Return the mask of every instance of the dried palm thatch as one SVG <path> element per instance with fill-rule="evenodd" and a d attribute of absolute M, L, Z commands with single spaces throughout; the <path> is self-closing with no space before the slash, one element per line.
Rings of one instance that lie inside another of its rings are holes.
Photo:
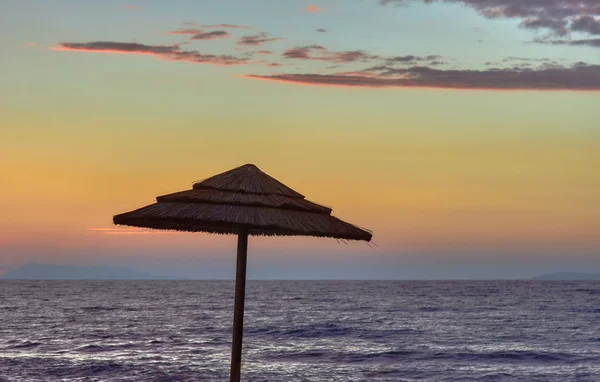
<path fill-rule="evenodd" d="M 342 239 L 370 241 L 372 236 L 370 231 L 362 229 L 331 216 L 331 209 L 306 200 L 304 196 L 266 174 L 250 163 L 204 180 L 195 184 L 191 190 L 174 193 L 158 197 L 156 203 L 133 211 L 114 216 L 113 222 L 120 225 L 184 231 L 217 233 L 238 235 L 238 243 L 236 273 L 236 281 L 230 382 L 240 382 L 246 271 L 248 235 L 283 235 L 328 237 Z"/>
<path fill-rule="evenodd" d="M 342 239 L 371 241 L 372 233 L 330 215 L 332 209 L 306 200 L 303 195 L 295 191 L 263 172 L 252 164 L 247 164 L 194 184 L 193 189 L 157 197 L 157 203 L 132 211 L 114 216 L 113 220 L 114 224 L 160 229 L 228 234 L 236 234 L 244 229 L 249 235 L 282 236 L 315 236 Z"/>

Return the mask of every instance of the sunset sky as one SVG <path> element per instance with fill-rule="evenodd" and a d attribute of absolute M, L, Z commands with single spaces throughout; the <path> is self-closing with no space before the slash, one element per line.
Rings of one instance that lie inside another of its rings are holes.
<path fill-rule="evenodd" d="M 250 238 L 249 278 L 386 278 L 521 278 L 554 271 L 600 271 L 600 5 L 597 0 L 570 1 L 564 0 L 380 0 L 303 2 L 295 0 L 123 1 L 1 1 L 0 7 L 0 274 L 31 261 L 56 264 L 127 266 L 161 275 L 209 278 L 233 278 L 236 237 L 122 229 L 111 225 L 113 215 L 152 203 L 156 196 L 191 188 L 193 182 L 249 162 L 315 201 L 332 207 L 334 216 L 373 230 L 376 246 L 310 238 Z"/>

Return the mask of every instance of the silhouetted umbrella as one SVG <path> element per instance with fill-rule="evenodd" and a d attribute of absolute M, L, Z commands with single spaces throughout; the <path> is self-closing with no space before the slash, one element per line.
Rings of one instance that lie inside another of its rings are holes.
<path fill-rule="evenodd" d="M 193 184 L 193 189 L 157 197 L 157 203 L 132 211 L 114 216 L 113 220 L 114 224 L 159 229 L 226 234 L 237 234 L 238 238 L 234 313 L 233 336 L 230 382 L 240 381 L 240 376 L 245 290 L 248 235 L 279 236 L 314 236 L 341 239 L 370 241 L 372 236 L 371 232 L 345 222 L 331 215 L 331 209 L 306 200 L 304 196 L 263 172 L 254 165 L 247 164 Z"/>

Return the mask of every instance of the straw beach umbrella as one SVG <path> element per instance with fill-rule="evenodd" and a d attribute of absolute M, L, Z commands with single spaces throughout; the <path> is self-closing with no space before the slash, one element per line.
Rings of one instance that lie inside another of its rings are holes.
<path fill-rule="evenodd" d="M 331 215 L 331 209 L 306 200 L 303 195 L 288 187 L 251 164 L 246 164 L 194 184 L 192 189 L 157 197 L 156 203 L 136 210 L 114 216 L 113 220 L 114 224 L 158 229 L 238 235 L 235 296 L 230 382 L 238 382 L 240 378 L 246 272 L 248 235 L 273 236 L 312 236 L 351 240 L 371 241 L 371 232 L 345 222 Z"/>

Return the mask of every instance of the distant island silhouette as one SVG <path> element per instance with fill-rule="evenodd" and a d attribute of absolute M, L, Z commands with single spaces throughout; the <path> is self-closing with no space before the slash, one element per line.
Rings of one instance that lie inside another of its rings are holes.
<path fill-rule="evenodd" d="M 52 265 L 32 262 L 24 265 L 16 269 L 5 274 L 1 279 L 18 280 L 182 280 L 182 278 L 158 276 L 124 267 L 92 266 Z"/>
<path fill-rule="evenodd" d="M 188 278 L 156 275 L 124 267 L 96 266 L 55 265 L 47 264 L 42 264 L 35 262 L 31 262 L 0 276 L 0 279 L 9 280 L 195 280 Z M 566 272 L 556 272 L 533 277 L 532 280 L 554 280 L 558 281 L 563 280 L 600 280 L 600 273 Z"/>
<path fill-rule="evenodd" d="M 532 278 L 535 280 L 600 280 L 600 273 L 591 273 L 569 272 L 555 272 L 557 273 L 546 274 Z"/>

